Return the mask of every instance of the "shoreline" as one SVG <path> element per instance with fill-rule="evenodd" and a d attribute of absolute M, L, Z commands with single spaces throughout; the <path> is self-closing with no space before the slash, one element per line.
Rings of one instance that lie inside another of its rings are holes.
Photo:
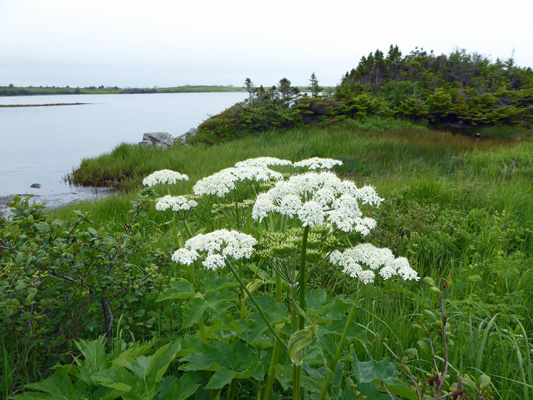
<path fill-rule="evenodd" d="M 0 108 L 10 108 L 31 107 L 41 107 L 60 106 L 65 106 L 84 105 L 88 105 L 93 103 L 51 103 L 49 104 L 18 104 L 0 105 Z"/>
<path fill-rule="evenodd" d="M 109 187 L 89 187 L 70 185 L 68 190 L 55 193 L 48 193 L 36 194 L 24 193 L 5 195 L 0 195 L 0 219 L 9 217 L 12 212 L 10 206 L 14 197 L 19 197 L 24 198 L 31 197 L 30 203 L 40 203 L 45 205 L 45 209 L 57 209 L 77 202 L 98 200 L 120 193 L 116 190 Z"/>

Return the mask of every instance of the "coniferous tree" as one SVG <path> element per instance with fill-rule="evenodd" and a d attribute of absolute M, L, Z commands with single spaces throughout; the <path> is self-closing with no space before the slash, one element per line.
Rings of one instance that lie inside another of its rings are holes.
<path fill-rule="evenodd" d="M 314 72 L 313 72 L 310 79 L 310 84 L 309 88 L 311 92 L 311 97 L 318 97 L 319 93 L 323 91 L 323 88 L 319 86 L 319 85 L 318 81 Z"/>

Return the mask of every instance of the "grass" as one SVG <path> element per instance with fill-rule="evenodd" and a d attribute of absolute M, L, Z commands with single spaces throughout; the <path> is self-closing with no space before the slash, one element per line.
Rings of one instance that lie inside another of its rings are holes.
<path fill-rule="evenodd" d="M 188 174 L 191 180 L 167 187 L 155 187 L 165 195 L 167 190 L 174 194 L 189 193 L 197 180 L 245 159 L 260 156 L 274 156 L 294 161 L 315 156 L 341 159 L 345 163 L 336 172 L 363 184 L 372 184 L 386 200 L 374 216 L 379 222 L 368 241 L 377 245 L 392 248 L 395 254 L 407 257 L 421 276 L 430 276 L 439 283 L 451 275 L 453 282 L 446 294 L 445 309 L 453 334 L 449 352 L 452 375 L 457 370 L 475 377 L 483 372 L 492 377 L 495 399 L 533 398 L 532 374 L 533 296 L 530 289 L 533 285 L 533 157 L 533 142 L 497 138 L 480 140 L 447 132 L 430 131 L 416 126 L 368 121 L 362 124 L 347 122 L 329 128 L 317 127 L 267 133 L 212 147 L 174 147 L 164 150 L 122 144 L 108 154 L 83 161 L 80 169 L 74 173 L 74 180 L 94 185 L 113 184 L 124 190 L 123 194 L 99 201 L 85 202 L 49 212 L 55 218 L 71 218 L 74 208 L 89 211 L 95 224 L 122 225 L 127 217 L 127 212 L 143 177 L 156 170 L 167 168 Z M 420 320 L 424 310 L 429 309 L 438 314 L 438 300 L 420 285 L 384 282 L 367 288 L 355 322 L 364 328 L 370 340 L 378 333 L 389 338 L 391 346 L 398 355 L 408 348 L 417 348 L 417 342 L 421 337 L 411 326 Z M 179 226 L 164 215 L 150 210 L 146 235 L 157 234 L 157 244 L 166 254 L 176 247 Z M 325 268 L 316 272 L 312 280 L 316 286 L 324 285 L 333 293 L 352 293 L 355 286 L 338 271 Z M 378 360 L 389 355 L 377 340 L 357 353 L 361 359 L 372 357 Z M 431 366 L 421 354 L 411 363 L 416 370 L 430 373 Z M 6 375 L 2 384 L 4 394 L 11 378 Z M 9 368 L 10 362 L 4 349 L 4 364 Z M 155 306 L 146 304 L 145 309 L 150 310 Z"/>

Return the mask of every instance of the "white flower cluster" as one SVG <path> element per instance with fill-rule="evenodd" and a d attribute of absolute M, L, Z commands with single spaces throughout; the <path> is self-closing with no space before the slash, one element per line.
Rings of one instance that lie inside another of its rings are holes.
<path fill-rule="evenodd" d="M 149 175 L 143 179 L 143 185 L 151 187 L 157 184 L 173 184 L 177 182 L 175 181 L 182 180 L 187 180 L 189 179 L 187 175 L 183 174 L 167 169 L 156 171 Z"/>
<path fill-rule="evenodd" d="M 257 240 L 250 235 L 235 231 L 229 231 L 224 229 L 205 234 L 200 234 L 190 239 L 186 242 L 184 247 L 175 251 L 172 256 L 172 260 L 179 263 L 189 265 L 200 258 L 204 258 L 202 263 L 206 268 L 214 270 L 218 268 L 224 267 L 227 258 L 232 258 L 236 260 L 243 258 L 250 258 L 254 250 Z"/>
<path fill-rule="evenodd" d="M 235 182 L 254 181 L 269 181 L 272 179 L 277 180 L 283 178 L 282 174 L 265 167 L 253 166 L 249 166 L 245 167 L 233 167 L 222 170 L 212 175 L 202 179 L 195 184 L 192 191 L 197 195 L 216 195 L 219 197 L 223 197 L 232 190 L 235 189 Z"/>
<path fill-rule="evenodd" d="M 337 165 L 342 165 L 342 161 L 329 158 L 324 158 L 314 157 L 309 159 L 298 161 L 293 164 L 294 167 L 303 167 L 311 170 L 315 170 L 330 169 Z"/>
<path fill-rule="evenodd" d="M 257 158 L 253 158 L 242 161 L 235 164 L 235 167 L 239 168 L 243 167 L 252 166 L 267 167 L 272 165 L 285 166 L 289 165 L 292 166 L 292 162 L 288 160 L 280 159 L 272 157 L 259 157 Z"/>
<path fill-rule="evenodd" d="M 292 218 L 297 216 L 306 228 L 322 224 L 333 226 L 345 232 L 356 231 L 366 236 L 377 224 L 372 218 L 363 217 L 360 208 L 360 203 L 378 206 L 383 200 L 376 193 L 373 187 L 369 186 L 358 188 L 353 181 L 342 180 L 330 172 L 311 172 L 292 176 L 286 181 L 280 181 L 268 191 L 258 196 L 252 212 L 252 218 L 261 221 L 271 213 L 278 213 Z"/>
<path fill-rule="evenodd" d="M 173 211 L 187 211 L 197 206 L 199 204 L 194 200 L 190 200 L 183 196 L 174 196 L 166 195 L 158 200 L 155 206 L 156 210 L 160 211 L 164 211 L 170 209 Z"/>
<path fill-rule="evenodd" d="M 335 251 L 330 255 L 330 261 L 333 263 L 343 267 L 343 272 L 352 277 L 358 279 L 365 284 L 373 283 L 375 278 L 376 272 L 379 268 L 379 275 L 385 280 L 389 279 L 394 276 L 399 276 L 405 280 L 420 280 L 417 272 L 411 268 L 407 259 L 403 257 L 395 258 L 391 250 L 386 248 L 378 248 L 370 244 L 360 244 L 343 252 Z M 364 269 L 361 264 L 367 265 L 370 269 Z"/>

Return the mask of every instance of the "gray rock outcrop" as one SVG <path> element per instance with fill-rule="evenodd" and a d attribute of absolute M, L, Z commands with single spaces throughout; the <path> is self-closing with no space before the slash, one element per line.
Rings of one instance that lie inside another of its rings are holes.
<path fill-rule="evenodd" d="M 188 145 L 187 140 L 189 138 L 196 136 L 196 135 L 198 132 L 199 131 L 195 128 L 191 128 L 188 132 L 177 137 L 176 137 L 175 141 L 177 142 L 179 141 L 182 145 L 186 146 Z"/>
<path fill-rule="evenodd" d="M 172 146 L 174 143 L 174 137 L 170 134 L 166 132 L 155 132 L 151 133 L 144 133 L 143 140 L 138 145 L 149 146 L 153 146 L 165 148 Z"/>

